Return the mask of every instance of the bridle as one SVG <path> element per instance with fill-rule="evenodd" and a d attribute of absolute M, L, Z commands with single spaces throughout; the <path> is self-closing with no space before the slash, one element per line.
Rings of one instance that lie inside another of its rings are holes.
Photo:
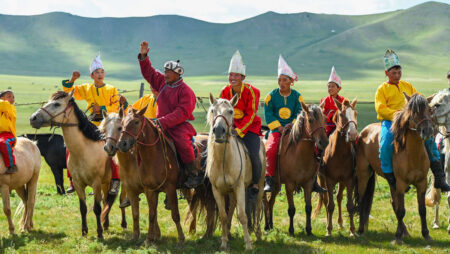
<path fill-rule="evenodd" d="M 142 123 L 142 125 L 140 129 L 137 134 L 134 134 L 126 130 L 122 130 L 121 133 L 126 134 L 130 136 L 135 139 L 138 144 L 145 146 L 153 146 L 157 144 L 160 140 L 161 132 L 159 128 L 152 122 L 147 118 L 144 117 L 144 120 L 140 119 L 139 119 Z M 158 135 L 158 136 L 154 142 L 152 143 L 146 143 L 139 141 L 139 137 L 143 134 L 144 129 L 147 123 L 147 122 L 157 129 Z M 116 141 L 117 144 L 117 140 L 111 137 L 108 137 L 111 139 Z"/>
<path fill-rule="evenodd" d="M 40 109 L 41 110 L 48 114 L 50 117 L 49 121 L 50 121 L 51 128 L 55 126 L 60 127 L 71 127 L 78 126 L 78 123 L 71 123 L 57 122 L 53 121 L 53 119 L 62 114 L 64 114 L 64 120 L 67 116 L 67 115 L 71 113 L 73 109 L 73 108 L 69 101 L 66 106 L 64 110 L 54 115 L 52 114 L 42 106 Z M 68 109 L 71 109 L 71 111 L 67 112 Z"/>
<path fill-rule="evenodd" d="M 223 114 L 219 114 L 215 116 L 213 120 L 212 126 L 215 126 L 216 121 L 219 117 L 220 118 L 224 119 L 227 126 L 226 139 L 225 141 L 220 141 L 215 139 L 216 144 L 217 143 L 221 143 L 226 142 L 224 143 L 229 143 L 228 138 L 230 135 L 230 131 L 231 125 L 227 119 Z"/>
<path fill-rule="evenodd" d="M 432 122 L 431 118 L 427 117 L 425 117 L 417 123 L 411 118 L 410 121 L 415 125 L 414 129 L 413 127 L 409 127 L 410 130 L 417 131 L 418 129 L 423 123 L 428 122 Z"/>

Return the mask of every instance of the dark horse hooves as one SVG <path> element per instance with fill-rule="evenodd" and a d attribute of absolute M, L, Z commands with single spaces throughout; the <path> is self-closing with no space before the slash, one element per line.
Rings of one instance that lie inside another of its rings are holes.
<path fill-rule="evenodd" d="M 82 236 L 86 236 L 88 233 L 88 229 L 86 228 L 87 229 L 82 229 Z"/>

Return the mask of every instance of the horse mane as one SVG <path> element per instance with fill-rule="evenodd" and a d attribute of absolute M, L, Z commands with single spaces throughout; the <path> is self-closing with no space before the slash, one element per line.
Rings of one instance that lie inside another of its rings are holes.
<path fill-rule="evenodd" d="M 447 89 L 443 90 L 441 90 L 434 96 L 432 100 L 429 104 L 430 107 L 432 107 L 436 105 L 438 103 L 443 102 L 441 101 L 445 98 L 444 97 L 448 96 L 448 94 L 449 94 Z"/>
<path fill-rule="evenodd" d="M 418 94 L 414 94 L 409 101 L 405 106 L 403 110 L 394 114 L 393 125 L 392 123 L 391 130 L 394 135 L 394 146 L 397 151 L 405 149 L 406 143 L 406 134 L 410 127 L 409 124 L 409 119 L 417 115 L 423 115 L 428 105 L 427 100 L 422 96 Z"/>
<path fill-rule="evenodd" d="M 294 144 L 298 143 L 301 139 L 304 130 L 305 112 L 303 109 L 300 114 L 298 114 L 296 121 L 293 125 L 290 136 L 289 141 L 290 139 L 289 144 Z M 323 116 L 322 111 L 320 107 L 316 105 L 310 105 L 309 108 L 309 112 L 310 110 L 313 114 L 314 119 L 323 120 Z"/>
<path fill-rule="evenodd" d="M 73 97 L 69 100 L 68 104 L 73 106 L 73 111 L 75 115 L 78 120 L 78 127 L 85 137 L 93 141 L 98 141 L 102 140 L 102 136 L 98 128 L 92 123 L 89 120 L 82 110 L 81 111 Z M 56 100 L 68 97 L 68 93 L 66 93 L 63 91 L 57 91 L 50 96 L 51 100 Z"/>
<path fill-rule="evenodd" d="M 107 117 L 102 120 L 102 121 L 98 127 L 98 128 L 100 132 L 100 133 L 104 134 L 105 133 L 105 129 L 108 123 L 113 119 L 117 117 L 118 117 L 118 113 L 108 113 Z"/>

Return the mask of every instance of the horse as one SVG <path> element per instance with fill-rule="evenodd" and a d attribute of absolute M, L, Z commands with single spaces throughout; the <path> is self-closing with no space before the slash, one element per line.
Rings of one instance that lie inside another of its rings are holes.
<path fill-rule="evenodd" d="M 64 142 L 63 136 L 56 134 L 24 134 L 20 135 L 27 138 L 36 142 L 41 154 L 44 158 L 46 162 L 50 167 L 55 179 L 56 189 L 58 194 L 63 195 L 65 194 L 64 183 L 63 169 L 67 168 L 66 161 L 66 148 Z"/>
<path fill-rule="evenodd" d="M 221 248 L 223 250 L 227 249 L 227 245 L 232 216 L 235 205 L 237 207 L 238 217 L 242 225 L 244 234 L 244 238 L 247 250 L 252 250 L 252 244 L 249 232 L 249 226 L 254 229 L 258 240 L 261 239 L 260 220 L 262 207 L 263 187 L 266 161 L 264 144 L 261 142 L 259 156 L 263 166 L 260 178 L 256 207 L 246 202 L 246 197 L 247 193 L 246 188 L 251 184 L 252 172 L 250 158 L 246 152 L 245 146 L 236 136 L 231 134 L 233 128 L 232 123 L 234 115 L 234 107 L 237 103 L 239 98 L 236 94 L 230 101 L 221 98 L 217 99 L 210 93 L 210 107 L 208 111 L 207 120 L 210 126 L 207 151 L 208 149 L 208 154 L 206 170 L 206 174 L 209 178 L 212 186 L 212 190 L 219 210 L 219 215 L 222 227 Z M 230 199 L 230 206 L 227 216 L 226 207 L 226 199 L 227 195 Z M 248 219 L 247 212 L 250 217 Z"/>
<path fill-rule="evenodd" d="M 325 129 L 325 118 L 320 107 L 316 105 L 309 106 L 302 102 L 301 104 L 302 110 L 298 115 L 295 122 L 292 127 L 286 126 L 282 134 L 278 156 L 278 162 L 277 169 L 274 176 L 274 191 L 270 195 L 270 199 L 265 198 L 265 229 L 269 230 L 273 229 L 273 209 L 277 196 L 281 189 L 281 185 L 285 184 L 286 194 L 289 206 L 288 213 L 290 218 L 289 231 L 290 235 L 294 235 L 294 225 L 293 221 L 295 213 L 295 207 L 293 197 L 294 191 L 299 190 L 301 186 L 304 191 L 306 218 L 306 231 L 307 235 L 312 235 L 311 218 L 312 207 L 311 202 L 311 197 L 316 171 L 318 164 L 315 155 L 315 146 L 323 150 L 328 146 L 328 139 Z"/>
<path fill-rule="evenodd" d="M 433 114 L 433 119 L 435 123 L 439 126 L 439 130 L 440 134 L 444 140 L 444 149 L 445 159 L 444 166 L 446 173 L 446 179 L 447 183 L 450 183 L 450 143 L 449 139 L 450 121 L 449 117 L 450 109 L 450 93 L 448 93 L 448 90 L 442 90 L 435 95 L 429 104 L 432 110 Z M 438 230 L 439 226 L 439 208 L 441 197 L 441 193 L 440 189 L 434 188 L 434 177 L 432 181 L 428 190 L 427 189 L 426 202 L 427 206 L 435 207 L 435 216 L 433 222 L 433 228 Z M 450 191 L 447 195 L 447 201 L 450 209 Z M 450 215 L 448 219 L 449 225 L 447 231 L 450 235 Z"/>
<path fill-rule="evenodd" d="M 75 190 L 79 199 L 81 218 L 82 216 L 82 236 L 87 235 L 88 231 L 86 216 L 87 211 L 85 190 L 86 186 L 92 186 L 94 194 L 94 212 L 96 216 L 97 228 L 97 237 L 103 240 L 103 227 L 106 231 L 109 226 L 109 213 L 116 196 L 109 194 L 110 183 L 111 179 L 110 161 L 107 155 L 103 150 L 104 142 L 101 135 L 96 126 L 89 121 L 87 117 L 74 101 L 73 92 L 67 93 L 59 91 L 52 94 L 48 102 L 34 113 L 30 118 L 30 123 L 32 127 L 38 129 L 45 126 L 61 126 L 65 142 L 70 154 L 67 163 L 72 175 Z M 102 212 L 101 203 L 102 199 L 105 206 Z"/>
<path fill-rule="evenodd" d="M 178 206 L 178 201 L 176 189 L 181 185 L 180 181 L 185 176 L 178 163 L 176 151 L 171 147 L 162 130 L 151 120 L 144 116 L 147 106 L 138 111 L 133 108 L 122 121 L 123 128 L 117 144 L 118 148 L 123 152 L 127 152 L 136 145 L 137 160 L 140 161 L 136 175 L 138 176 L 148 201 L 149 211 L 149 225 L 147 241 L 152 242 L 158 240 L 161 236 L 157 222 L 157 214 L 158 196 L 161 191 L 165 192 L 171 209 L 171 215 L 177 229 L 178 235 L 178 244 L 183 246 L 185 238 L 180 222 L 180 218 Z"/>
<path fill-rule="evenodd" d="M 394 134 L 394 146 L 393 163 L 394 173 L 396 180 L 396 185 L 395 189 L 390 186 L 391 200 L 392 206 L 397 218 L 397 230 L 395 236 L 394 244 L 401 244 L 403 236 L 409 236 L 406 226 L 403 221 L 405 215 L 404 200 L 404 194 L 410 184 L 414 185 L 417 190 L 418 209 L 421 220 L 422 235 L 427 241 L 431 240 L 427 226 L 426 218 L 425 195 L 427 184 L 427 175 L 430 165 L 429 159 L 424 145 L 424 141 L 432 137 L 433 131 L 430 109 L 426 98 L 419 94 L 415 94 L 411 97 L 404 93 L 407 102 L 402 110 L 395 114 L 391 129 Z M 375 173 L 383 177 L 385 177 L 381 170 L 381 163 L 379 157 L 379 139 L 381 128 L 380 123 L 374 123 L 367 126 L 361 131 L 357 146 L 356 166 L 358 190 L 357 205 L 359 205 L 360 222 L 358 232 L 359 234 L 363 234 L 365 228 L 368 224 L 368 220 L 373 200 L 375 184 Z"/>
<path fill-rule="evenodd" d="M 15 228 L 11 217 L 10 196 L 10 191 L 15 190 L 21 199 L 24 209 L 20 224 L 21 231 L 25 231 L 30 232 L 33 228 L 33 214 L 34 210 L 37 186 L 41 164 L 41 158 L 39 150 L 35 143 L 23 137 L 18 137 L 14 150 L 14 154 L 18 171 L 13 174 L 5 174 L 6 168 L 1 158 L 0 167 L 0 188 L 3 204 L 3 209 L 8 221 L 10 235 L 14 234 Z"/>
<path fill-rule="evenodd" d="M 322 202 L 327 206 L 327 231 L 326 236 L 331 236 L 331 232 L 333 227 L 332 223 L 332 219 L 334 208 L 333 193 L 336 183 L 339 183 L 338 195 L 343 194 L 343 190 L 347 187 L 347 208 L 350 220 L 350 236 L 355 236 L 355 228 L 353 218 L 354 209 L 353 198 L 353 193 L 356 182 L 354 166 L 354 152 L 353 143 L 357 138 L 357 112 L 355 108 L 357 102 L 355 98 L 351 103 L 346 99 L 341 103 L 335 100 L 338 109 L 332 120 L 336 123 L 336 130 L 330 135 L 328 145 L 325 150 L 323 159 L 325 165 L 319 169 L 320 184 L 327 188 L 327 195 L 321 194 L 315 213 L 319 213 Z M 341 204 L 342 198 L 338 199 L 339 209 L 339 224 L 342 228 Z"/>

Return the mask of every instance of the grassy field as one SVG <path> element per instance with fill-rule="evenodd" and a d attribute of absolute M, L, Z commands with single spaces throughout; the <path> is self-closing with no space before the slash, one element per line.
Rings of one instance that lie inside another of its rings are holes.
<path fill-rule="evenodd" d="M 160 242 L 148 246 L 144 244 L 148 225 L 147 202 L 141 194 L 141 238 L 136 242 L 131 241 L 132 233 L 131 210 L 127 209 L 128 230 L 122 230 L 120 226 L 120 211 L 116 202 L 112 210 L 110 230 L 104 234 L 105 240 L 97 240 L 95 230 L 95 216 L 90 208 L 88 214 L 89 233 L 87 237 L 81 237 L 81 219 L 76 195 L 57 196 L 53 176 L 44 161 L 39 181 L 34 221 L 35 231 L 29 234 L 8 235 L 6 217 L 0 211 L 0 253 L 160 253 L 213 253 L 219 250 L 220 230 L 216 231 L 213 239 L 200 239 L 205 229 L 200 222 L 196 235 L 187 235 L 187 226 L 183 226 L 186 236 L 185 248 L 177 247 L 176 230 L 169 213 L 161 205 L 158 209 L 158 217 L 163 237 Z M 254 243 L 254 253 L 347 253 L 351 252 L 358 253 L 450 253 L 450 236 L 446 233 L 448 211 L 443 198 L 440 224 L 442 229 L 434 230 L 429 227 L 431 236 L 434 240 L 429 243 L 423 240 L 420 231 L 420 221 L 414 187 L 406 196 L 406 211 L 405 222 L 411 235 L 402 246 L 392 245 L 396 228 L 396 219 L 389 202 L 387 183 L 381 179 L 377 182 L 372 214 L 368 233 L 360 237 L 349 238 L 347 215 L 344 202 L 344 229 L 339 229 L 337 222 L 337 208 L 335 212 L 333 237 L 325 237 L 326 221 L 324 209 L 312 222 L 314 236 L 306 236 L 304 229 L 305 222 L 304 201 L 302 194 L 296 194 L 295 201 L 297 211 L 295 219 L 296 236 L 292 237 L 288 235 L 288 223 L 287 204 L 283 189 L 275 207 L 275 230 L 265 234 L 262 241 Z M 0 75 L 0 90 L 10 87 L 16 90 L 16 103 L 26 103 L 46 100 L 50 94 L 60 88 L 60 78 L 40 77 L 24 77 Z M 383 81 L 383 76 L 379 79 L 358 81 L 345 81 L 342 95 L 352 98 L 357 96 L 360 101 L 371 102 L 377 85 Z M 191 85 L 198 96 L 207 96 L 209 92 L 217 95 L 222 87 L 227 81 L 226 77 L 187 77 L 186 82 Z M 307 101 L 316 102 L 326 94 L 325 81 L 302 81 L 294 86 L 304 95 Z M 410 80 L 418 89 L 426 95 L 447 87 L 446 80 Z M 28 126 L 28 117 L 40 106 L 18 106 L 18 133 L 35 132 Z M 373 104 L 359 104 L 357 108 L 359 129 L 376 120 Z M 244 249 L 242 229 L 235 218 L 232 230 L 233 238 L 230 242 L 230 253 L 242 253 Z M 262 96 L 277 85 L 274 77 L 249 77 L 249 82 L 260 88 Z M 138 89 L 140 80 L 134 81 L 110 81 L 120 89 L 134 90 Z M 198 108 L 195 113 L 196 119 L 194 125 L 198 131 L 206 130 L 203 108 Z M 184 221 L 186 211 L 186 201 L 180 200 L 180 210 Z M 131 103 L 137 99 L 137 92 L 125 93 Z M 12 208 L 18 207 L 19 198 L 13 191 Z M 431 224 L 434 209 L 427 209 L 428 226 Z M 88 196 L 88 206 L 92 207 L 93 203 L 92 196 Z M 317 205 L 317 197 L 313 198 L 313 206 Z M 47 128 L 39 131 L 39 133 L 49 132 Z M 14 219 L 17 231 L 18 217 Z M 160 195 L 161 204 L 165 195 Z"/>

